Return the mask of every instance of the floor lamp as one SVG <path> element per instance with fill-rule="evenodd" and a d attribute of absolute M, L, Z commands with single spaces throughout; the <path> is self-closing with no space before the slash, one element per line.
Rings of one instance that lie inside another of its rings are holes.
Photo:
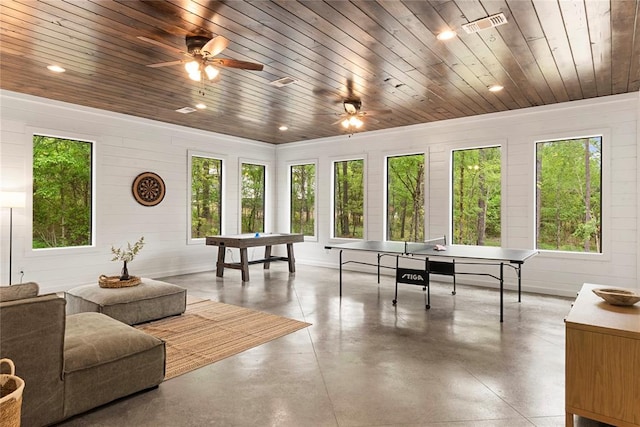
<path fill-rule="evenodd" d="M 12 191 L 0 191 L 0 207 L 7 207 L 10 209 L 9 236 L 9 285 L 12 285 L 12 249 L 13 245 L 12 240 L 13 227 L 12 220 L 14 208 L 24 208 L 26 196 L 24 192 Z"/>

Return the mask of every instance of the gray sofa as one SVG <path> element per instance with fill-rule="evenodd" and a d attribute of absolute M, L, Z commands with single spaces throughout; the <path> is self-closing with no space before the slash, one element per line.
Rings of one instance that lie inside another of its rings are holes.
<path fill-rule="evenodd" d="M 163 341 L 100 313 L 81 313 L 65 316 L 65 299 L 55 294 L 37 296 L 38 288 L 36 284 L 30 283 L 8 287 L 0 287 L 0 358 L 11 358 L 16 366 L 16 374 L 25 381 L 22 406 L 22 425 L 31 427 L 49 425 L 130 394 L 156 386 L 163 381 L 165 372 L 165 345 Z"/>

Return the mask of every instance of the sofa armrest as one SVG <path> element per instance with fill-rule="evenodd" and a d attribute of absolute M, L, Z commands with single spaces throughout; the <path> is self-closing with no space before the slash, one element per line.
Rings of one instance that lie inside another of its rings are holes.
<path fill-rule="evenodd" d="M 0 303 L 0 357 L 12 359 L 16 367 L 16 375 L 25 381 L 22 408 L 22 426 L 40 426 L 49 424 L 61 419 L 63 415 L 64 386 L 62 381 L 65 322 L 65 300 L 54 294 Z"/>

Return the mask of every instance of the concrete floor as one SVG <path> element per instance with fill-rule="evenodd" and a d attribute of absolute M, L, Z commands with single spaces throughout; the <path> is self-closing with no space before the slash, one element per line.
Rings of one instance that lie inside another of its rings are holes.
<path fill-rule="evenodd" d="M 160 278 L 187 288 L 190 295 L 259 310 L 313 323 L 310 327 L 163 383 L 157 388 L 131 396 L 74 418 L 60 425 L 69 426 L 345 426 L 442 426 L 475 427 L 564 426 L 564 318 L 570 309 L 571 299 L 523 293 L 523 302 L 518 304 L 515 292 L 505 292 L 505 323 L 499 323 L 499 295 L 498 290 L 459 285 L 457 295 L 451 295 L 451 284 L 431 284 L 431 310 L 425 310 L 424 294 L 419 286 L 401 285 L 397 307 L 393 307 L 393 278 L 385 277 L 379 287 L 374 275 L 345 272 L 343 298 L 338 297 L 338 270 L 298 265 L 296 274 L 289 274 L 285 263 L 273 263 L 269 272 L 258 265 L 250 267 L 251 281 L 242 285 L 239 271 L 229 269 L 222 280 L 210 272 Z M 576 417 L 576 426 L 598 426 L 603 425 Z"/>

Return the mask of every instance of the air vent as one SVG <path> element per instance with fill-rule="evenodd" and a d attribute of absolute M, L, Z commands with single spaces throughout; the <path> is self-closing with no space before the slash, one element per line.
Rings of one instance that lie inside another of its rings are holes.
<path fill-rule="evenodd" d="M 298 81 L 296 80 L 291 77 L 283 77 L 283 78 L 270 82 L 270 84 L 275 86 L 278 87 L 282 87 L 287 86 L 296 82 Z"/>
<path fill-rule="evenodd" d="M 191 113 L 197 111 L 195 108 L 189 107 L 185 107 L 181 108 L 174 111 L 184 114 L 186 114 Z"/>
<path fill-rule="evenodd" d="M 470 23 L 462 25 L 462 27 L 468 34 L 472 34 L 484 30 L 502 25 L 507 23 L 507 19 L 503 13 L 499 13 L 485 18 L 480 19 Z"/>

